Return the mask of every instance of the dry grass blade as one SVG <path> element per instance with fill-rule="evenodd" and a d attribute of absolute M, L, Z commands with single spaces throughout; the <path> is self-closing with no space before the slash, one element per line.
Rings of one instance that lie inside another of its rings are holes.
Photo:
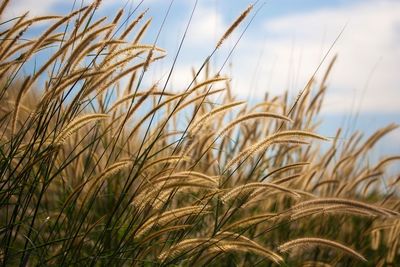
<path fill-rule="evenodd" d="M 247 157 L 248 157 L 257 152 L 264 149 L 270 145 L 274 143 L 290 143 L 307 144 L 307 142 L 303 142 L 300 138 L 312 138 L 322 140 L 329 140 L 324 137 L 320 135 L 311 132 L 295 130 L 289 131 L 283 131 L 269 136 L 263 140 L 242 151 L 242 152 L 230 161 L 227 165 L 226 169 L 230 168 L 236 163 Z M 297 138 L 295 139 L 287 139 L 289 138 Z"/>
<path fill-rule="evenodd" d="M 106 179 L 114 175 L 120 171 L 127 168 L 131 167 L 133 162 L 131 161 L 133 160 L 121 160 L 111 165 L 107 168 L 99 175 L 98 179 Z"/>
<path fill-rule="evenodd" d="M 302 176 L 302 174 L 293 174 L 295 175 L 291 175 L 281 178 L 277 179 L 272 182 L 275 184 L 282 184 L 293 180 L 298 178 Z"/>
<path fill-rule="evenodd" d="M 279 246 L 278 249 L 279 251 L 284 252 L 291 249 L 298 247 L 303 247 L 311 245 L 320 245 L 338 249 L 346 253 L 363 261 L 367 261 L 364 256 L 363 256 L 354 250 L 348 247 L 337 242 L 325 239 L 319 238 L 297 238 L 299 239 L 292 240 L 285 243 Z"/>
<path fill-rule="evenodd" d="M 225 241 L 223 240 L 213 245 L 207 250 L 212 250 L 209 252 L 248 252 L 256 254 L 257 254 L 273 262 L 274 262 L 279 265 L 283 263 L 283 259 L 280 255 L 257 244 L 239 241 L 231 241 L 233 240 Z"/>
<path fill-rule="evenodd" d="M 129 139 L 135 134 L 143 123 L 148 119 L 156 112 L 167 105 L 167 104 L 172 102 L 176 100 L 182 100 L 189 96 L 193 92 L 201 87 L 196 86 L 196 87 L 187 92 L 172 96 L 168 98 L 162 102 L 157 105 L 154 106 L 147 114 L 143 116 L 139 122 L 134 126 L 129 135 L 128 138 Z M 218 90 L 214 91 L 211 91 L 204 94 L 204 97 L 221 91 L 222 90 Z M 187 105 L 184 102 L 175 112 L 175 114 L 184 107 Z M 137 110 L 135 108 L 129 113 L 128 118 L 133 114 L 133 110 Z M 150 93 L 145 96 L 142 97 L 147 97 Z M 192 103 L 194 102 L 189 102 Z"/>
<path fill-rule="evenodd" d="M 113 111 L 121 105 L 129 100 L 133 99 L 136 97 L 141 97 L 147 95 L 157 95 L 170 96 L 174 96 L 174 93 L 164 92 L 153 91 L 154 89 L 149 93 L 148 91 L 144 92 L 140 92 L 129 94 L 116 101 L 108 111 L 110 112 Z"/>
<path fill-rule="evenodd" d="M 200 246 L 201 245 L 207 244 L 207 242 L 218 242 L 218 239 L 198 238 L 193 238 L 189 239 L 186 239 L 173 246 L 166 251 L 162 252 L 158 257 L 159 260 L 164 261 L 169 258 L 173 258 L 177 256 L 186 250 L 193 250 Z"/>
<path fill-rule="evenodd" d="M 292 207 L 293 210 L 297 210 L 310 207 L 315 207 L 327 205 L 342 205 L 351 208 L 357 208 L 380 216 L 389 217 L 396 217 L 400 215 L 398 212 L 392 211 L 385 208 L 368 204 L 358 201 L 346 199 L 336 198 L 317 198 L 319 199 L 314 199 L 302 202 Z"/>
<path fill-rule="evenodd" d="M 209 177 L 205 176 L 201 176 L 191 175 L 187 173 L 175 173 L 177 174 L 172 174 L 155 178 L 147 181 L 147 185 L 142 186 L 142 190 L 146 189 L 150 189 L 152 191 L 145 193 L 150 196 L 157 193 L 157 191 L 162 190 L 167 190 L 171 188 L 177 188 L 177 190 L 181 190 L 185 187 L 192 187 L 189 189 L 215 189 L 217 185 L 217 182 Z"/>
<path fill-rule="evenodd" d="M 87 124 L 93 121 L 103 120 L 109 117 L 109 115 L 105 114 L 87 114 L 89 115 L 84 115 L 76 118 L 68 124 L 65 128 L 61 130 L 57 137 L 55 141 L 55 144 L 60 145 L 64 143 L 72 134 Z"/>
<path fill-rule="evenodd" d="M 25 80 L 21 87 L 21 88 L 17 96 L 17 98 L 15 102 L 14 114 L 12 122 L 12 133 L 13 135 L 16 131 L 17 123 L 19 112 L 20 105 L 21 103 L 21 98 L 22 100 L 24 90 L 30 81 L 31 77 L 29 75 Z"/>
<path fill-rule="evenodd" d="M 3 12 L 7 6 L 9 4 L 10 0 L 4 0 L 0 7 L 0 15 L 4 14 L 3 13 Z"/>
<path fill-rule="evenodd" d="M 235 198 L 241 194 L 248 193 L 249 190 L 254 190 L 263 188 L 268 189 L 268 188 L 278 190 L 292 195 L 297 198 L 300 198 L 300 195 L 296 192 L 287 188 L 280 186 L 276 184 L 263 182 L 252 182 L 254 183 L 250 183 L 240 186 L 238 186 L 228 192 L 224 195 L 221 197 L 222 201 L 226 202 L 234 198 Z"/>
<path fill-rule="evenodd" d="M 167 227 L 165 228 L 160 230 L 149 235 L 143 239 L 138 242 L 142 243 L 142 244 L 150 241 L 153 240 L 153 239 L 170 232 L 183 230 L 189 228 L 193 226 L 191 225 L 176 225 L 174 226 Z"/>
<path fill-rule="evenodd" d="M 162 226 L 184 217 L 193 215 L 198 216 L 208 212 L 208 208 L 202 205 L 196 206 L 190 206 L 176 209 L 152 216 L 141 225 L 135 233 L 135 237 L 138 238 L 145 234 L 156 224 Z"/>
<path fill-rule="evenodd" d="M 104 65 L 108 65 L 114 58 L 116 58 L 121 55 L 128 55 L 132 54 L 132 51 L 135 50 L 143 50 L 139 53 L 141 54 L 142 52 L 153 49 L 156 51 L 164 53 L 166 53 L 166 51 L 164 49 L 150 45 L 142 44 L 133 44 L 135 45 L 130 45 L 111 54 L 104 60 L 102 64 Z M 139 54 L 135 54 L 135 57 L 132 58 L 134 58 L 138 56 Z"/>
<path fill-rule="evenodd" d="M 209 182 L 213 184 L 218 184 L 219 180 L 219 177 L 217 176 L 210 176 L 203 173 L 198 172 L 194 171 L 186 171 L 182 172 L 176 173 L 182 175 L 186 175 L 194 177 L 201 179 L 202 179 Z"/>
<path fill-rule="evenodd" d="M 24 57 L 25 59 L 26 60 L 32 56 L 38 47 L 40 47 L 42 44 L 50 34 L 67 21 L 78 14 L 87 9 L 87 7 L 84 7 L 80 9 L 76 11 L 75 11 L 64 17 L 59 20 L 50 27 L 49 27 L 47 31 L 45 31 L 35 43 L 29 51 Z"/>
<path fill-rule="evenodd" d="M 231 34 L 239 25 L 242 21 L 246 18 L 253 8 L 253 5 L 250 5 L 232 24 L 224 34 L 218 42 L 216 47 L 219 48 L 222 44 Z"/>
<path fill-rule="evenodd" d="M 257 143 L 242 151 L 236 156 L 231 160 L 228 162 L 225 168 L 225 172 L 231 168 L 237 163 L 242 162 L 253 155 L 258 152 L 265 149 L 271 145 L 276 144 L 292 144 L 296 145 L 303 144 L 309 144 L 309 142 L 297 139 L 282 138 L 282 139 L 272 137 L 270 137 L 265 140 Z"/>
<path fill-rule="evenodd" d="M 190 158 L 182 156 L 170 156 L 168 157 L 161 158 L 159 159 L 154 161 L 147 164 L 143 166 L 142 171 L 144 171 L 147 169 L 156 165 L 164 163 L 165 164 L 169 163 L 180 162 L 180 161 L 185 162 L 190 160 Z"/>
<path fill-rule="evenodd" d="M 219 82 L 226 81 L 229 79 L 225 77 L 213 77 L 215 78 L 208 79 L 196 85 L 187 92 L 196 91 L 208 85 L 213 84 Z"/>
<path fill-rule="evenodd" d="M 120 80 L 125 76 L 136 71 L 141 68 L 145 68 L 146 62 L 143 63 L 139 63 L 131 67 L 130 67 L 118 74 L 110 80 L 104 84 L 104 83 L 109 77 L 105 76 L 105 77 L 94 84 L 89 90 L 85 91 L 83 95 L 82 94 L 82 98 L 88 97 L 95 89 L 97 94 L 100 94 L 114 84 L 119 80 Z M 161 55 L 163 56 L 160 56 L 149 59 L 152 62 L 156 61 L 165 57 L 165 55 Z M 124 59 L 123 61 L 118 64 L 124 64 Z"/>
<path fill-rule="evenodd" d="M 261 179 L 262 181 L 273 175 L 277 175 L 283 172 L 285 172 L 294 169 L 300 168 L 304 166 L 306 166 L 310 164 L 309 162 L 297 162 L 299 163 L 290 164 L 277 168 L 271 171 Z M 279 182 L 275 181 L 273 182 L 277 183 Z"/>
<path fill-rule="evenodd" d="M 395 161 L 400 160 L 400 156 L 391 156 L 393 157 L 389 157 L 385 158 L 378 163 L 374 169 L 375 170 L 379 170 L 386 165 L 392 162 L 393 161 Z"/>
<path fill-rule="evenodd" d="M 263 140 L 242 151 L 242 152 L 230 161 L 227 165 L 226 169 L 228 169 L 238 162 L 265 148 L 274 143 L 290 143 L 307 144 L 307 142 L 304 143 L 300 138 L 312 138 L 322 140 L 327 140 L 327 138 L 317 134 L 305 131 L 295 130 L 290 130 L 288 131 L 282 131 L 269 136 Z M 285 139 L 287 138 L 297 138 L 295 139 Z"/>
<path fill-rule="evenodd" d="M 194 134 L 199 131 L 202 127 L 202 126 L 208 122 L 214 117 L 224 112 L 226 112 L 230 109 L 239 105 L 245 104 L 247 102 L 241 101 L 237 101 L 239 102 L 235 102 L 224 105 L 218 108 L 214 109 L 210 112 L 202 116 L 194 122 L 188 130 L 189 133 Z"/>
<path fill-rule="evenodd" d="M 224 227 L 223 230 L 226 231 L 230 230 L 237 229 L 247 228 L 253 225 L 255 225 L 267 220 L 272 217 L 276 216 L 276 213 L 263 213 L 252 217 L 240 220 Z"/>
<path fill-rule="evenodd" d="M 212 238 L 197 238 L 184 240 L 180 242 L 176 245 L 172 247 L 168 250 L 162 253 L 159 257 L 160 260 L 165 260 L 168 258 L 172 258 L 179 256 L 179 254 L 186 252 L 190 255 L 201 249 L 204 249 L 209 252 L 224 252 L 220 248 L 224 248 L 233 252 L 251 252 L 257 254 L 266 258 L 274 262 L 279 264 L 283 262 L 283 258 L 276 253 L 268 249 L 264 248 L 260 245 L 255 242 L 245 238 L 245 241 L 238 241 L 234 239 L 227 240 L 224 238 L 229 238 L 230 234 L 228 237 Z"/>
<path fill-rule="evenodd" d="M 297 220 L 301 218 L 308 218 L 312 216 L 310 215 L 315 215 L 329 213 L 347 214 L 359 216 L 373 217 L 377 216 L 373 213 L 369 211 L 343 205 L 333 205 L 331 206 L 319 206 L 307 208 L 296 211 L 292 214 L 291 215 L 291 220 Z"/>
<path fill-rule="evenodd" d="M 225 90 L 226 89 L 219 89 L 215 90 L 207 91 L 206 93 L 202 94 L 201 94 L 197 96 L 192 99 L 188 100 L 187 102 L 183 103 L 175 110 L 174 115 L 186 107 L 194 104 L 198 101 L 201 100 L 205 99 L 205 98 L 210 96 L 221 92 Z"/>
<path fill-rule="evenodd" d="M 273 118 L 283 120 L 288 122 L 292 122 L 292 120 L 286 116 L 273 113 L 269 112 L 260 112 L 256 113 L 253 113 L 241 116 L 230 123 L 220 131 L 217 135 L 218 136 L 222 136 L 232 129 L 237 125 L 248 120 L 262 118 Z"/>

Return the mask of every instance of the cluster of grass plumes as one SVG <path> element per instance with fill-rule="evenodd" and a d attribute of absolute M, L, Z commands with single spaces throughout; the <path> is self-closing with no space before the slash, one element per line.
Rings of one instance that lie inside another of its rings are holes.
<path fill-rule="evenodd" d="M 254 106 L 235 100 L 231 93 L 228 79 L 204 70 L 204 81 L 199 78 L 200 69 L 194 76 L 192 83 L 181 91 L 168 91 L 158 84 L 146 85 L 143 78 L 151 64 L 165 55 L 165 51 L 152 44 L 142 44 L 142 38 L 150 24 L 144 13 L 129 13 L 126 21 L 121 10 L 109 24 L 104 18 L 94 19 L 99 2 L 95 2 L 64 17 L 48 16 L 30 19 L 26 14 L 2 24 L 0 46 L 0 149 L 0 261 L 5 265 L 35 266 L 40 265 L 70 266 L 91 265 L 158 265 L 273 266 L 286 264 L 300 266 L 381 266 L 399 261 L 400 215 L 398 192 L 399 177 L 382 181 L 386 167 L 400 157 L 391 155 L 372 167 L 363 160 L 377 141 L 397 126 L 391 124 L 365 140 L 359 132 L 343 142 L 340 129 L 334 138 L 329 138 L 330 148 L 322 151 L 318 144 L 328 139 L 317 134 L 318 122 L 315 118 L 321 108 L 327 77 L 334 61 L 318 86 L 312 81 L 294 106 L 286 95 L 269 98 Z M 55 52 L 29 75 L 22 74 L 21 69 L 43 50 L 55 48 Z M 49 25 L 36 39 L 28 40 L 22 38 L 26 32 L 37 23 Z M 238 26 L 250 12 L 250 7 L 232 25 Z M 233 30 L 232 26 L 217 44 L 218 49 Z"/>

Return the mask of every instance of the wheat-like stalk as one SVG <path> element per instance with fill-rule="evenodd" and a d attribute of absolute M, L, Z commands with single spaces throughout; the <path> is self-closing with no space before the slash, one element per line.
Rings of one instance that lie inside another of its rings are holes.
<path fill-rule="evenodd" d="M 245 103 L 244 101 L 240 101 L 236 102 L 230 103 L 214 109 L 210 112 L 204 115 L 199 118 L 194 122 L 193 123 L 188 130 L 189 133 L 194 135 L 195 134 L 200 130 L 201 130 L 202 126 L 204 125 L 211 120 L 216 116 L 224 112 L 226 112 L 230 109 L 239 105 L 241 105 Z"/>
<path fill-rule="evenodd" d="M 385 208 L 373 205 L 368 204 L 358 201 L 346 199 L 336 198 L 317 198 L 319 199 L 314 199 L 302 202 L 292 207 L 293 210 L 297 210 L 309 207 L 317 206 L 332 205 L 342 205 L 351 208 L 357 208 L 364 211 L 381 216 L 391 217 L 395 216 L 399 216 L 399 212 L 392 211 Z"/>
<path fill-rule="evenodd" d="M 361 254 L 350 248 L 337 242 L 321 238 L 314 238 L 308 237 L 310 238 L 300 238 L 296 239 L 286 242 L 278 247 L 278 250 L 282 252 L 298 247 L 303 247 L 311 245 L 319 245 L 326 246 L 328 247 L 337 249 L 357 258 L 363 261 L 368 261 Z"/>
<path fill-rule="evenodd" d="M 222 44 L 232 33 L 239 25 L 242 21 L 246 18 L 253 8 L 253 5 L 249 5 L 249 7 L 244 11 L 241 14 L 231 25 L 225 32 L 224 34 L 218 42 L 216 47 L 219 48 Z"/>
<path fill-rule="evenodd" d="M 264 188 L 269 188 L 285 192 L 290 194 L 299 199 L 300 195 L 294 191 L 276 184 L 264 182 L 254 182 L 252 183 L 248 183 L 244 185 L 240 186 L 238 186 L 228 192 L 224 195 L 222 196 L 221 200 L 225 202 L 237 197 L 237 196 L 246 192 L 249 190 L 254 190 Z"/>
<path fill-rule="evenodd" d="M 269 136 L 263 140 L 259 142 L 244 150 L 240 153 L 227 164 L 226 169 L 228 169 L 238 162 L 251 155 L 259 151 L 264 149 L 270 145 L 274 143 L 280 143 L 278 142 L 286 143 L 290 143 L 307 144 L 307 142 L 303 142 L 300 138 L 312 138 L 322 140 L 327 140 L 326 138 L 317 134 L 305 131 L 292 130 L 290 131 L 285 131 L 279 132 Z M 298 138 L 296 139 L 288 139 L 290 138 Z"/>
<path fill-rule="evenodd" d="M 169 92 L 165 92 L 155 91 L 152 90 L 149 94 L 149 91 L 133 93 L 125 96 L 115 102 L 112 107 L 109 108 L 109 112 L 113 111 L 122 104 L 128 101 L 129 100 L 133 99 L 136 97 L 141 97 L 147 95 L 154 95 L 171 96 L 175 96 L 175 94 Z"/>
<path fill-rule="evenodd" d="M 160 236 L 173 231 L 177 231 L 184 230 L 188 228 L 192 227 L 192 225 L 176 225 L 174 226 L 170 226 L 155 232 L 151 234 L 139 241 L 139 242 L 143 244 L 148 242 Z"/>
<path fill-rule="evenodd" d="M 147 233 L 153 226 L 155 224 L 162 225 L 160 226 L 165 225 L 179 219 L 183 217 L 194 215 L 198 216 L 202 214 L 204 214 L 208 211 L 207 207 L 203 206 L 199 205 L 201 206 L 191 206 L 180 208 L 165 212 L 159 215 L 155 215 L 151 217 L 142 224 L 138 229 L 135 234 L 135 238 L 140 238 L 143 234 Z"/>
<path fill-rule="evenodd" d="M 103 179 L 103 180 L 114 175 L 120 171 L 127 168 L 131 167 L 133 162 L 132 161 L 132 160 L 127 159 L 129 160 L 122 160 L 115 163 L 111 165 L 102 172 L 97 179 L 99 179 L 97 180 Z"/>
<path fill-rule="evenodd" d="M 253 113 L 245 115 L 242 116 L 236 119 L 223 128 L 220 132 L 217 133 L 217 136 L 222 136 L 232 129 L 237 125 L 248 120 L 262 118 L 273 118 L 283 120 L 288 122 L 292 122 L 293 121 L 289 118 L 285 116 L 269 112 L 260 112 L 256 113 Z"/>
<path fill-rule="evenodd" d="M 249 218 L 243 219 L 226 226 L 223 228 L 225 232 L 226 231 L 236 229 L 246 228 L 257 224 L 267 220 L 270 218 L 275 216 L 277 214 L 275 213 L 262 213 L 264 214 L 259 214 L 251 217 Z"/>
<path fill-rule="evenodd" d="M 105 114 L 88 114 L 76 118 L 61 130 L 57 137 L 55 141 L 55 144 L 60 145 L 64 143 L 72 134 L 87 124 L 93 121 L 103 120 L 109 117 L 109 115 Z"/>
<path fill-rule="evenodd" d="M 264 248 L 261 246 L 250 243 L 238 241 L 234 241 L 228 240 L 230 241 L 221 241 L 214 245 L 210 247 L 207 251 L 212 252 L 244 252 L 257 254 L 264 257 L 269 260 L 276 263 L 276 264 L 280 264 L 283 262 L 283 258 L 278 254 L 274 252 Z"/>
<path fill-rule="evenodd" d="M 166 157 L 158 159 L 147 164 L 142 167 L 142 171 L 144 172 L 145 170 L 155 166 L 156 165 L 164 163 L 164 164 L 178 162 L 182 161 L 183 162 L 190 161 L 190 158 L 182 156 L 168 156 L 170 157 Z"/>
<path fill-rule="evenodd" d="M 281 139 L 275 136 L 272 136 L 267 138 L 263 141 L 261 141 L 249 147 L 242 151 L 232 159 L 226 164 L 225 170 L 229 170 L 232 166 L 241 161 L 243 161 L 260 151 L 265 149 L 271 145 L 276 144 L 282 143 L 287 144 L 309 144 L 309 142 L 297 139 L 283 138 Z"/>

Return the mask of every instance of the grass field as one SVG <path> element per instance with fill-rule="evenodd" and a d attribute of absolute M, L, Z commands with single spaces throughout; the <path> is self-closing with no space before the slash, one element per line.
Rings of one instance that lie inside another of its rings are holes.
<path fill-rule="evenodd" d="M 24 14 L 1 24 L 0 42 L 0 262 L 5 266 L 395 266 L 400 260 L 400 223 L 399 174 L 387 177 L 387 169 L 400 161 L 400 155 L 388 155 L 372 165 L 365 159 L 380 139 L 398 127 L 393 123 L 366 137 L 357 131 L 342 145 L 343 130 L 338 128 L 335 136 L 325 137 L 318 134 L 321 123 L 318 117 L 327 88 L 326 83 L 335 62 L 335 57 L 320 78 L 313 77 L 294 101 L 286 94 L 266 97 L 254 105 L 235 99 L 228 76 L 210 71 L 210 60 L 232 33 L 249 21 L 254 12 L 253 5 L 243 11 L 221 37 L 200 68 L 193 71 L 192 82 L 180 90 L 171 90 L 163 83 L 146 84 L 143 80 L 154 61 L 162 60 L 167 52 L 153 43 L 143 43 L 143 38 L 152 23 L 144 11 L 134 10 L 126 17 L 121 11 L 109 19 L 94 19 L 99 0 L 64 16 L 46 16 L 31 18 Z M 34 39 L 23 38 L 30 28 L 42 23 L 46 25 Z M 8 1 L 2 1 L 0 13 L 6 13 Z M 36 64 L 35 59 L 39 54 L 43 62 Z M 40 54 L 51 48 L 52 53 Z"/>

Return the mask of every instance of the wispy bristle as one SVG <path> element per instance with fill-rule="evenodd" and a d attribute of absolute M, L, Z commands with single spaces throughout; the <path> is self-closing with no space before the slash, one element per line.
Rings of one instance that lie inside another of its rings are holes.
<path fill-rule="evenodd" d="M 216 47 L 219 48 L 222 44 L 231 34 L 239 25 L 242 21 L 246 18 L 253 8 L 253 5 L 250 5 L 246 10 L 242 12 L 240 16 L 236 19 L 224 34 L 220 40 L 218 42 Z"/>

